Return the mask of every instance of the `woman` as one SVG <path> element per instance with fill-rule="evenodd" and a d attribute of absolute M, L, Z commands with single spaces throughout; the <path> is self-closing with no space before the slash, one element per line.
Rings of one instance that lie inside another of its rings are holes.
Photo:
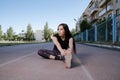
<path fill-rule="evenodd" d="M 56 34 L 52 36 L 51 37 L 52 41 L 53 39 L 54 46 L 53 50 L 50 50 L 42 49 L 38 51 L 38 54 L 43 57 L 48 59 L 61 60 L 65 62 L 66 69 L 67 68 L 71 68 L 71 65 L 72 53 L 76 53 L 75 43 L 73 38 L 71 34 L 67 24 L 63 23 L 62 23 L 58 25 L 57 34 Z"/>

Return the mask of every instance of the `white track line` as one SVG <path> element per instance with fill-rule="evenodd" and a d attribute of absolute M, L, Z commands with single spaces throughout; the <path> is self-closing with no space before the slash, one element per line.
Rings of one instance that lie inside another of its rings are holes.
<path fill-rule="evenodd" d="M 25 55 L 21 57 L 17 58 L 7 62 L 0 64 L 0 68 L 12 63 L 16 62 L 17 61 L 21 60 L 26 57 L 33 55 L 35 53 L 30 53 L 32 54 Z"/>
<path fill-rule="evenodd" d="M 89 79 L 90 80 L 94 80 L 90 73 L 88 71 L 85 67 L 86 66 L 81 65 L 83 66 L 81 66 L 83 70 Z"/>
<path fill-rule="evenodd" d="M 74 56 L 79 64 L 81 64 L 81 67 L 87 76 L 89 80 L 94 80 L 90 73 L 88 71 L 85 67 L 85 66 L 82 65 L 80 60 L 74 55 Z"/>

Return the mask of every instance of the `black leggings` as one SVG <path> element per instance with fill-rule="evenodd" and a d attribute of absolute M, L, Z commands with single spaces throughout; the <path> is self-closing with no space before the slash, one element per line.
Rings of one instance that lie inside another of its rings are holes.
<path fill-rule="evenodd" d="M 42 49 L 38 50 L 38 55 L 43 57 L 47 59 L 50 59 L 50 55 L 56 56 L 55 57 L 55 59 L 58 60 L 64 60 L 64 58 L 65 57 L 61 56 L 60 52 L 59 52 L 55 50 L 49 50 L 45 49 Z"/>

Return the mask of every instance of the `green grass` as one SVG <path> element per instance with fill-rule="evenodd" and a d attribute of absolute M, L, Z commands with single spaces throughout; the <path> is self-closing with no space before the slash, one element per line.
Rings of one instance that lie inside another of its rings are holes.
<path fill-rule="evenodd" d="M 23 43 L 14 42 L 10 43 L 0 43 L 0 46 L 11 46 L 24 44 L 34 44 L 45 43 L 43 42 L 25 42 Z"/>
<path fill-rule="evenodd" d="M 23 44 L 36 44 L 34 43 L 0 43 L 0 46 L 10 46 Z"/>
<path fill-rule="evenodd" d="M 24 43 L 0 43 L 0 46 L 10 46 L 22 44 L 26 44 Z"/>

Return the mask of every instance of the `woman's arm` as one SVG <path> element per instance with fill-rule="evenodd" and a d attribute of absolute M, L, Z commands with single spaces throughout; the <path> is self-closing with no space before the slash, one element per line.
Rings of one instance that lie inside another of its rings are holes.
<path fill-rule="evenodd" d="M 63 49 L 62 48 L 56 37 L 52 36 L 51 35 L 51 40 L 52 38 L 53 42 L 57 47 L 61 54 L 61 55 L 65 55 L 65 50 Z"/>
<path fill-rule="evenodd" d="M 70 38 L 69 41 L 69 45 L 68 52 L 69 50 L 71 54 L 73 51 L 73 38 Z"/>

